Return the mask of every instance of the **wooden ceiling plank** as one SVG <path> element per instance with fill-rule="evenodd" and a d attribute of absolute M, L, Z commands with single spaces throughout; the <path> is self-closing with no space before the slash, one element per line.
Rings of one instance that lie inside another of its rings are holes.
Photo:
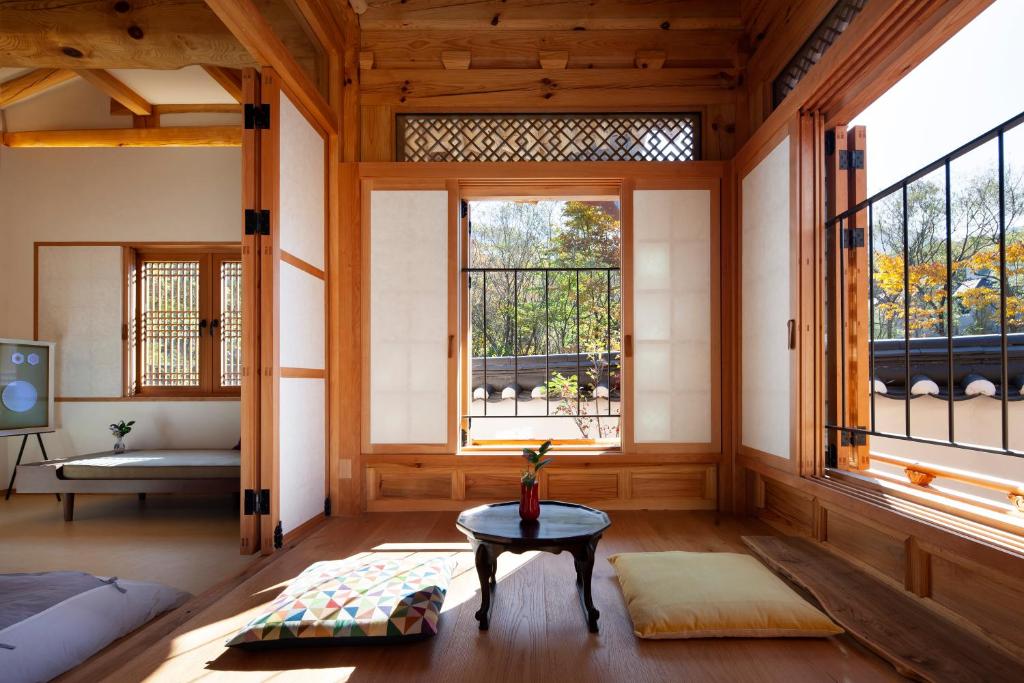
<path fill-rule="evenodd" d="M 241 126 L 218 126 L 213 127 L 182 127 L 44 131 L 27 131 L 3 133 L 3 145 L 10 147 L 66 148 L 75 147 L 241 147 Z"/>
<path fill-rule="evenodd" d="M 237 102 L 241 104 L 243 101 L 241 71 L 205 64 L 201 66 L 207 74 L 214 80 Z"/>
<path fill-rule="evenodd" d="M 257 62 L 218 19 L 203 0 L 176 0 L 172 2 L 124 3 L 130 5 L 125 12 L 113 11 L 111 3 L 94 0 L 74 3 L 56 3 L 46 0 L 21 0 L 17 2 L 0 2 L 0 67 L 23 66 L 45 68 L 87 69 L 96 68 L 138 68 L 171 69 L 203 63 L 236 68 L 255 66 Z"/>
<path fill-rule="evenodd" d="M 8 80 L 0 84 L 0 109 L 46 91 L 76 77 L 75 72 L 68 70 L 47 68 L 45 69 L 36 69 L 30 72 Z"/>
<path fill-rule="evenodd" d="M 448 50 L 469 50 L 473 57 L 473 68 L 536 68 L 538 53 L 542 51 L 564 51 L 569 53 L 567 68 L 633 68 L 637 50 L 660 50 L 666 53 L 666 67 L 731 68 L 738 66 L 738 45 L 744 33 L 738 30 L 689 31 L 634 30 L 623 31 L 365 31 L 361 32 L 361 50 L 374 52 L 374 69 L 436 68 L 441 52 Z"/>
<path fill-rule="evenodd" d="M 640 29 L 675 30 L 702 29 L 743 29 L 739 0 L 690 0 L 683 2 L 668 0 L 654 0 L 642 3 L 626 3 L 619 0 L 562 0 L 557 3 L 538 2 L 534 0 L 490 0 L 467 3 L 463 0 L 408 0 L 404 2 L 389 0 L 370 0 L 368 10 L 359 17 L 363 30 L 576 30 L 617 30 Z"/>
<path fill-rule="evenodd" d="M 121 81 L 105 70 L 99 69 L 85 69 L 75 72 L 82 78 L 122 104 L 135 115 L 148 116 L 152 114 L 152 105 L 132 90 Z"/>

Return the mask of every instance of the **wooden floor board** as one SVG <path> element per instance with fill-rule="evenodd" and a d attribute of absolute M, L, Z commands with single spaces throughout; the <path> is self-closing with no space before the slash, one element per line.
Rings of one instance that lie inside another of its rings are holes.
<path fill-rule="evenodd" d="M 716 527 L 712 513 L 623 511 L 610 513 L 613 524 L 598 547 L 593 583 L 596 606 L 601 610 L 600 634 L 588 634 L 575 594 L 573 560 L 568 554 L 501 555 L 490 631 L 479 632 L 474 616 L 480 598 L 473 558 L 463 537 L 454 527 L 455 512 L 374 513 L 355 518 L 333 519 L 163 640 L 146 650 L 121 653 L 125 665 L 107 679 L 117 681 L 421 681 L 497 683 L 530 680 L 570 683 L 577 681 L 783 681 L 900 681 L 894 669 L 847 637 L 810 640 L 756 640 L 646 641 L 635 638 L 608 555 L 616 552 L 677 549 L 745 552 L 741 535 L 772 533 L 762 522 L 726 518 Z M 445 604 L 438 636 L 427 641 L 401 645 L 318 648 L 255 653 L 226 649 L 222 643 L 278 593 L 282 585 L 314 561 L 356 557 L 364 553 L 403 555 L 412 552 L 452 552 L 458 565 Z"/>

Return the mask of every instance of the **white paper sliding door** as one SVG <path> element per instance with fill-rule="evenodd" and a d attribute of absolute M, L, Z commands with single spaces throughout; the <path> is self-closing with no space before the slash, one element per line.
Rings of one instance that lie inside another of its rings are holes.
<path fill-rule="evenodd" d="M 281 87 L 273 71 L 263 71 L 262 100 L 270 105 L 271 128 L 262 135 L 263 206 L 270 211 L 270 250 L 263 240 L 261 271 L 264 389 L 262 401 L 263 488 L 270 488 L 272 521 L 278 526 L 270 539 L 263 529 L 263 542 L 277 543 L 285 535 L 324 513 L 327 476 L 326 399 L 326 224 L 327 141 L 324 132 L 314 125 Z M 274 368 L 268 379 L 267 367 Z"/>
<path fill-rule="evenodd" d="M 452 254 L 449 219 L 449 193 L 446 189 L 426 190 L 370 189 L 364 193 L 364 203 L 368 197 L 369 236 L 368 240 L 369 288 L 365 301 L 369 307 L 368 354 L 368 412 L 364 440 L 368 450 L 385 450 L 390 446 L 452 447 L 453 422 L 450 377 L 453 351 L 452 320 L 450 307 Z"/>
<path fill-rule="evenodd" d="M 787 136 L 741 180 L 741 371 L 742 385 L 735 388 L 741 392 L 741 445 L 745 448 L 783 458 L 790 458 L 791 451 L 793 390 L 792 379 L 794 356 L 789 347 L 789 321 L 795 317 L 794 312 L 792 280 L 794 271 L 791 238 L 790 140 Z"/>
<path fill-rule="evenodd" d="M 718 350 L 717 281 L 718 237 L 718 183 L 712 186 L 676 189 L 634 189 L 632 196 L 632 324 L 626 327 L 632 338 L 632 445 L 637 450 L 710 451 L 718 448 Z"/>

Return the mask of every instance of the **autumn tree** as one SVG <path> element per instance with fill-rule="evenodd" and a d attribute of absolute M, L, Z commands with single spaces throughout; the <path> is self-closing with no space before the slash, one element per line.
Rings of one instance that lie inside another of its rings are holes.
<path fill-rule="evenodd" d="M 950 202 L 951 240 L 949 244 L 951 280 L 949 287 L 953 292 L 954 334 L 980 334 L 997 332 L 999 328 L 999 188 L 998 177 L 994 170 L 972 176 L 954 189 Z M 907 255 L 909 290 L 909 330 L 911 338 L 945 335 L 947 300 L 945 193 L 943 186 L 927 177 L 907 187 Z M 903 205 L 901 193 L 895 193 L 874 204 L 874 286 L 876 339 L 902 338 L 905 312 L 904 289 Z M 1024 331 L 1024 211 L 1024 178 L 1019 171 L 1007 169 L 1004 196 L 1006 235 L 1007 311 L 1008 331 Z"/>

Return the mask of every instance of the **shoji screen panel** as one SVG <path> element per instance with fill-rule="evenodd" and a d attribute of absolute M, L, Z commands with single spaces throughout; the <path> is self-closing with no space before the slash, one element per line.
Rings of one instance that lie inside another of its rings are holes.
<path fill-rule="evenodd" d="M 263 206 L 271 211 L 270 252 L 264 247 L 262 259 L 263 346 L 270 351 L 262 363 L 275 369 L 268 388 L 262 395 L 264 431 L 262 488 L 271 488 L 272 512 L 285 535 L 323 513 L 327 479 L 326 296 L 326 221 L 327 138 L 279 84 L 272 70 L 263 70 L 262 101 L 270 104 L 271 129 L 262 139 Z"/>
<path fill-rule="evenodd" d="M 368 206 L 368 274 L 368 397 L 364 446 L 371 451 L 414 449 L 439 450 L 454 448 L 451 410 L 455 396 L 451 381 L 453 348 L 451 295 L 455 294 L 451 280 L 454 252 L 451 242 L 450 199 L 448 189 L 366 189 L 363 207 Z"/>
<path fill-rule="evenodd" d="M 790 171 L 790 141 L 788 137 L 779 142 L 741 181 L 741 387 L 741 444 L 744 448 L 782 458 L 790 458 L 794 390 L 792 382 L 794 355 L 789 348 L 789 321 L 795 317 L 791 283 L 795 269 L 793 260 Z"/>
<path fill-rule="evenodd" d="M 719 393 L 718 380 L 720 358 L 718 346 L 718 182 L 700 187 L 644 189 L 642 183 L 632 192 L 632 323 L 630 327 L 632 339 L 632 443 L 626 445 L 639 451 L 665 450 L 683 452 L 718 450 Z"/>

